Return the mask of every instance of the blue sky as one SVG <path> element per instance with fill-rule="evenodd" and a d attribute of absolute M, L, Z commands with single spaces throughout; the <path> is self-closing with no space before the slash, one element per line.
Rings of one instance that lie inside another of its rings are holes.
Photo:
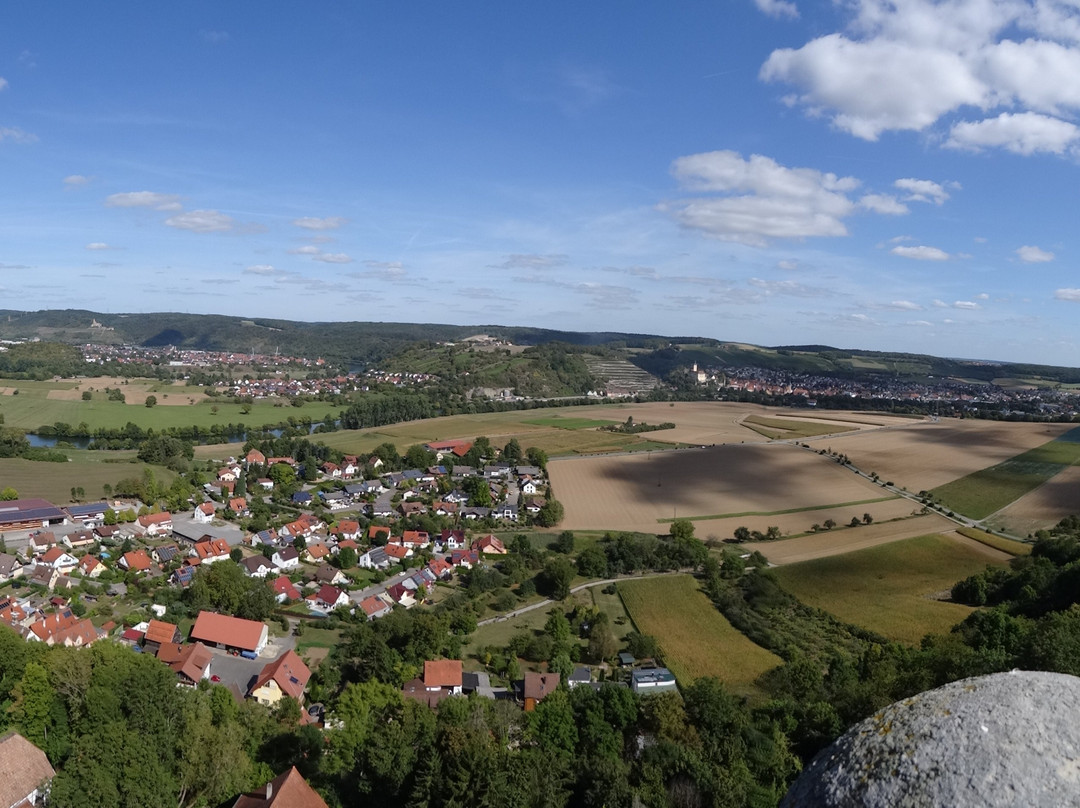
<path fill-rule="evenodd" d="M 1080 10 L 1071 0 L 836 0 L 716 0 L 690 3 L 350 3 L 16 4 L 0 30 L 0 307 L 195 312 L 302 319 L 487 323 L 704 336 L 769 345 L 807 343 L 1073 365 L 1080 363 L 1080 277 L 1076 271 L 1080 87 Z"/>

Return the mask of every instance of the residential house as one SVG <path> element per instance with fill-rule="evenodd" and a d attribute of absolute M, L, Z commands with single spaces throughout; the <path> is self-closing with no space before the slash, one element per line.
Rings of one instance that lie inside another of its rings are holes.
<path fill-rule="evenodd" d="M 6 808 L 27 808 L 44 803 L 55 772 L 43 751 L 21 735 L 12 730 L 0 736 L 0 804 Z"/>
<path fill-rule="evenodd" d="M 386 492 L 379 495 L 371 507 L 370 506 L 371 516 L 378 518 L 385 518 L 393 516 L 395 512 L 392 502 L 392 492 Z"/>
<path fill-rule="evenodd" d="M 677 686 L 675 676 L 666 668 L 639 668 L 631 671 L 631 688 L 633 692 L 644 695 L 676 690 Z"/>
<path fill-rule="evenodd" d="M 462 676 L 463 670 L 461 660 L 428 660 L 424 662 L 423 680 L 425 689 L 430 692 L 443 691 L 448 695 L 460 695 L 462 691 Z"/>
<path fill-rule="evenodd" d="M 184 588 L 190 585 L 194 577 L 195 568 L 187 565 L 179 568 L 173 572 L 170 578 L 171 582 Z"/>
<path fill-rule="evenodd" d="M 498 519 L 517 522 L 519 518 L 519 511 L 517 505 L 507 501 L 497 505 L 492 509 L 491 516 Z"/>
<path fill-rule="evenodd" d="M 457 515 L 459 508 L 458 503 L 443 501 L 435 501 L 432 505 L 432 509 L 435 514 L 439 516 L 453 516 Z"/>
<path fill-rule="evenodd" d="M 328 585 L 322 585 L 317 592 L 308 596 L 309 607 L 317 611 L 328 613 L 340 606 L 348 606 L 351 602 L 347 592 L 336 587 Z"/>
<path fill-rule="evenodd" d="M 275 660 L 264 667 L 253 684 L 248 695 L 263 705 L 276 706 L 283 696 L 290 696 L 298 702 L 303 703 L 305 689 L 312 673 L 294 650 L 288 650 Z M 283 803 L 284 806 L 292 803 Z"/>
<path fill-rule="evenodd" d="M 275 600 L 280 604 L 288 602 L 294 602 L 301 599 L 301 595 L 289 578 L 284 576 L 280 576 L 267 582 L 275 596 Z"/>
<path fill-rule="evenodd" d="M 78 570 L 84 577 L 94 579 L 100 576 L 106 569 L 105 565 L 96 557 L 88 554 L 79 560 Z"/>
<path fill-rule="evenodd" d="M 264 578 L 276 569 L 270 560 L 261 555 L 256 555 L 243 558 L 240 563 L 249 577 Z"/>
<path fill-rule="evenodd" d="M 28 551 L 35 555 L 44 552 L 57 543 L 57 539 L 52 531 L 37 531 L 29 535 L 28 547 Z"/>
<path fill-rule="evenodd" d="M 413 550 L 400 544 L 388 543 L 383 549 L 386 555 L 394 562 L 400 562 L 413 555 Z"/>
<path fill-rule="evenodd" d="M 178 683 L 188 687 L 196 687 L 200 681 L 211 678 L 211 669 L 213 657 L 212 652 L 202 643 L 180 644 L 174 643 L 163 643 L 158 650 L 157 658 L 169 666 L 177 675 Z"/>
<path fill-rule="evenodd" d="M 347 495 L 344 491 L 330 491 L 326 492 L 321 492 L 320 496 L 326 506 L 332 510 L 339 510 L 347 507 L 349 502 Z"/>
<path fill-rule="evenodd" d="M 495 699 L 495 692 L 491 685 L 489 675 L 485 672 L 463 672 L 463 694 L 468 695 L 474 692 L 479 696 L 484 698 Z"/>
<path fill-rule="evenodd" d="M 470 548 L 481 553 L 495 555 L 503 555 L 508 553 L 502 541 L 493 535 L 489 534 L 474 541 Z"/>
<path fill-rule="evenodd" d="M 138 549 L 124 554 L 118 559 L 117 563 L 120 568 L 126 571 L 141 573 L 149 573 L 154 567 L 154 563 L 143 549 Z"/>
<path fill-rule="evenodd" d="M 282 571 L 299 568 L 300 564 L 300 553 L 295 547 L 289 546 L 275 551 L 271 557 L 271 561 L 278 570 Z"/>
<path fill-rule="evenodd" d="M 591 683 L 591 672 L 589 668 L 584 666 L 577 666 L 568 678 L 567 684 L 570 689 L 580 685 L 587 685 Z"/>
<path fill-rule="evenodd" d="M 210 540 L 196 543 L 189 554 L 193 560 L 192 564 L 210 564 L 230 558 L 231 549 L 225 539 L 215 538 Z"/>
<path fill-rule="evenodd" d="M 5 553 L 0 553 L 0 584 L 23 576 L 25 572 L 24 564 L 15 556 Z"/>
<path fill-rule="evenodd" d="M 266 464 L 269 468 L 279 463 L 283 463 L 294 468 L 298 465 L 296 460 L 291 457 L 270 457 L 266 459 Z"/>
<path fill-rule="evenodd" d="M 59 579 L 61 574 L 59 570 L 46 564 L 38 564 L 32 568 L 31 572 L 26 580 L 31 584 L 46 587 L 50 592 L 54 589 Z"/>
<path fill-rule="evenodd" d="M 266 458 L 264 454 L 258 450 L 253 448 L 249 451 L 245 457 L 245 462 L 248 466 L 253 465 L 266 465 Z"/>
<path fill-rule="evenodd" d="M 431 571 L 435 578 L 443 580 L 450 578 L 453 573 L 453 566 L 440 558 L 434 558 L 427 564 L 427 569 Z"/>
<path fill-rule="evenodd" d="M 233 804 L 232 808 L 328 808 L 325 802 L 307 783 L 294 766 L 286 772 L 273 779 L 258 791 L 242 795 Z"/>
<path fill-rule="evenodd" d="M 443 530 L 440 534 L 439 539 L 439 543 L 446 552 L 466 548 L 467 542 L 465 531 L 461 530 Z"/>
<path fill-rule="evenodd" d="M 167 564 L 180 555 L 180 551 L 176 544 L 169 543 L 151 549 L 150 554 L 153 559 L 160 564 Z"/>
<path fill-rule="evenodd" d="M 358 557 L 358 565 L 368 569 L 383 569 L 392 565 L 393 561 L 387 554 L 383 547 L 374 547 Z"/>
<path fill-rule="evenodd" d="M 367 533 L 367 537 L 369 541 L 375 544 L 385 544 L 390 538 L 391 534 L 391 530 L 389 526 L 369 525 Z"/>
<path fill-rule="evenodd" d="M 347 584 L 349 579 L 342 571 L 328 564 L 323 564 L 318 567 L 313 576 L 313 580 L 320 585 L 333 585 L 335 586 Z"/>
<path fill-rule="evenodd" d="M 55 545 L 45 552 L 37 561 L 37 565 L 45 565 L 59 570 L 61 574 L 67 574 L 74 570 L 78 565 L 78 559 L 68 553 L 59 545 Z"/>
<path fill-rule="evenodd" d="M 291 500 L 293 504 L 304 506 L 310 504 L 313 499 L 313 495 L 307 491 L 297 491 L 292 495 Z"/>
<path fill-rule="evenodd" d="M 414 591 L 407 588 L 400 583 L 396 583 L 387 587 L 385 591 L 386 596 L 393 600 L 396 603 L 406 608 L 410 608 L 416 604 Z"/>
<path fill-rule="evenodd" d="M 539 493 L 539 487 L 536 482 L 530 477 L 525 477 L 520 483 L 519 487 L 522 494 L 529 495 L 534 495 Z"/>
<path fill-rule="evenodd" d="M 427 512 L 427 506 L 419 502 L 406 502 L 402 501 L 399 505 L 398 509 L 401 515 L 405 517 L 420 515 Z"/>
<path fill-rule="evenodd" d="M 167 535 L 173 530 L 172 518 L 170 513 L 166 512 L 150 514 L 138 517 L 135 523 L 140 531 L 146 535 L 154 536 Z"/>
<path fill-rule="evenodd" d="M 258 478 L 257 483 L 262 490 L 267 491 L 272 491 L 274 487 L 274 483 L 272 479 L 268 478 Z"/>
<path fill-rule="evenodd" d="M 194 509 L 193 518 L 196 523 L 203 524 L 208 524 L 213 520 L 215 513 L 214 503 L 209 501 L 198 504 Z"/>
<path fill-rule="evenodd" d="M 369 621 L 383 616 L 392 611 L 392 604 L 385 601 L 377 596 L 368 596 L 359 605 Z"/>
<path fill-rule="evenodd" d="M 527 672 L 524 677 L 523 684 L 524 710 L 529 711 L 534 710 L 537 704 L 557 689 L 561 676 L 557 673 L 545 673 Z"/>
<path fill-rule="evenodd" d="M 127 529 L 117 525 L 99 525 L 93 529 L 93 533 L 100 542 L 106 544 L 111 544 L 115 542 L 118 536 Z"/>
<path fill-rule="evenodd" d="M 182 637 L 179 628 L 174 624 L 159 620 L 151 619 L 148 624 L 143 640 L 144 648 L 155 653 L 163 645 L 167 643 L 181 643 Z"/>
<path fill-rule="evenodd" d="M 430 545 L 430 536 L 426 531 L 412 530 L 405 530 L 402 535 L 399 542 L 392 543 L 398 543 L 410 549 L 417 550 L 424 548 Z"/>
<path fill-rule="evenodd" d="M 63 536 L 62 543 L 70 549 L 74 550 L 87 548 L 93 545 L 98 541 L 92 530 L 82 530 Z"/>
<path fill-rule="evenodd" d="M 248 516 L 250 513 L 246 499 L 242 497 L 233 497 L 228 502 L 228 509 L 232 511 L 239 516 Z"/>
<path fill-rule="evenodd" d="M 217 479 L 219 483 L 231 482 L 235 483 L 239 477 L 240 471 L 239 466 L 221 467 L 217 472 Z"/>
<path fill-rule="evenodd" d="M 341 520 L 331 532 L 340 539 L 349 540 L 355 540 L 360 538 L 361 530 L 359 522 L 355 520 Z"/>
<path fill-rule="evenodd" d="M 328 461 L 319 466 L 324 477 L 335 479 L 341 479 L 343 472 L 341 468 L 338 464 Z"/>
<path fill-rule="evenodd" d="M 252 546 L 260 545 L 275 546 L 279 543 L 279 538 L 276 530 L 272 529 L 267 529 L 254 534 L 250 540 Z"/>
<path fill-rule="evenodd" d="M 456 567 L 463 567 L 467 569 L 471 569 L 479 564 L 479 553 L 474 550 L 458 550 L 452 552 L 450 556 L 450 563 Z"/>
<path fill-rule="evenodd" d="M 62 645 L 68 647 L 87 647 L 101 637 L 89 619 L 78 619 L 68 608 L 58 612 L 43 617 L 30 625 L 26 636 L 26 640 L 43 642 L 48 645 Z"/>
<path fill-rule="evenodd" d="M 327 560 L 330 554 L 330 549 L 326 544 L 320 541 L 309 543 L 304 552 L 305 559 L 312 563 L 321 563 Z"/>
<path fill-rule="evenodd" d="M 470 521 L 488 518 L 492 513 L 492 509 L 480 506 L 464 508 L 461 511 L 462 518 Z"/>

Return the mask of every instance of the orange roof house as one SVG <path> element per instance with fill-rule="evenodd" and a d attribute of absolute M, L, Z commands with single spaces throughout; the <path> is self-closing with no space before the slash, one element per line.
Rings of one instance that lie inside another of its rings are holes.
<path fill-rule="evenodd" d="M 461 660 L 429 660 L 424 663 L 423 681 L 427 690 L 434 690 L 447 689 L 454 693 L 460 693 L 462 687 L 463 669 Z"/>
<path fill-rule="evenodd" d="M 0 774 L 0 804 L 7 806 L 30 806 L 38 804 L 38 800 L 44 796 L 39 790 L 43 787 L 47 791 L 49 782 L 55 776 L 55 772 L 43 751 L 21 735 L 12 730 L 0 737 L 0 760 L 4 761 Z"/>
<path fill-rule="evenodd" d="M 307 783 L 293 766 L 289 771 L 275 778 L 258 791 L 240 796 L 234 804 L 232 808 L 328 808 L 326 803 Z"/>
<path fill-rule="evenodd" d="M 267 644 L 268 629 L 265 623 L 243 619 L 206 611 L 200 611 L 191 633 L 191 639 L 202 642 L 207 645 L 222 648 L 230 648 L 258 652 Z"/>
<path fill-rule="evenodd" d="M 174 624 L 153 619 L 149 622 L 144 638 L 145 642 L 159 644 L 176 642 L 180 639 L 178 627 Z"/>
<path fill-rule="evenodd" d="M 288 650 L 277 659 L 265 666 L 252 686 L 249 695 L 260 703 L 271 706 L 276 705 L 283 696 L 290 696 L 299 702 L 303 701 L 304 691 L 312 673 L 294 650 Z"/>
<path fill-rule="evenodd" d="M 126 553 L 119 559 L 118 563 L 124 570 L 139 572 L 148 572 L 153 566 L 153 562 L 144 550 L 139 549 Z"/>

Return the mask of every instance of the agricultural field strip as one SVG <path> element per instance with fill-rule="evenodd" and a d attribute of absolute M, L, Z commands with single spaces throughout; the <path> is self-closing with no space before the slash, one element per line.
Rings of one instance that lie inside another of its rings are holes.
<path fill-rule="evenodd" d="M 962 536 L 1013 556 L 1031 555 L 1032 545 L 1026 544 L 1010 539 L 985 532 L 976 528 L 964 527 L 958 527 L 956 532 Z"/>
<path fill-rule="evenodd" d="M 1048 442 L 1001 462 L 934 489 L 932 493 L 948 506 L 972 518 L 983 519 L 998 511 L 1043 484 L 1068 467 L 1080 464 L 1080 428 L 1076 428 Z"/>
<path fill-rule="evenodd" d="M 638 631 L 656 637 L 664 654 L 665 662 L 681 684 L 685 685 L 702 676 L 716 676 L 737 690 L 756 693 L 752 683 L 763 673 L 781 664 L 782 660 L 771 652 L 754 643 L 732 626 L 700 590 L 695 579 L 686 574 L 669 577 L 618 583 L 617 590 L 630 617 Z"/>
<path fill-rule="evenodd" d="M 749 511 L 715 515 L 695 516 L 681 516 L 677 519 L 696 521 L 746 517 L 753 516 L 774 516 L 845 507 L 852 507 L 900 499 L 896 494 L 883 497 L 831 504 L 770 511 Z M 676 518 L 660 518 L 656 521 L 661 524 L 675 522 Z"/>

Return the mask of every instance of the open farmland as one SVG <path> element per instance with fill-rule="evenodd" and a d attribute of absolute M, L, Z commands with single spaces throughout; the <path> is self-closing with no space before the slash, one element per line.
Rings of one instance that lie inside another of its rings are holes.
<path fill-rule="evenodd" d="M 660 643 L 665 663 L 683 686 L 702 676 L 716 676 L 735 692 L 744 695 L 758 695 L 753 684 L 761 674 L 781 664 L 782 660 L 771 652 L 755 644 L 731 625 L 701 591 L 696 580 L 687 574 L 618 583 L 618 591 L 634 624 L 640 632 L 654 636 Z"/>
<path fill-rule="evenodd" d="M 92 501 L 103 498 L 103 485 L 114 486 L 119 480 L 142 477 L 144 470 L 151 469 L 159 482 L 170 484 L 176 475 L 167 469 L 138 462 L 124 462 L 129 458 L 134 459 L 135 452 L 96 452 L 67 450 L 72 461 L 65 463 L 31 461 L 20 458 L 0 458 L 0 487 L 14 487 L 22 498 L 43 498 L 60 505 L 68 504 L 72 487 L 84 489 L 86 500 Z"/>
<path fill-rule="evenodd" d="M 802 420 L 790 418 L 767 418 L 753 413 L 742 420 L 743 425 L 752 430 L 771 439 L 797 439 L 856 430 L 856 426 L 849 423 Z"/>
<path fill-rule="evenodd" d="M 970 607 L 934 599 L 958 581 L 984 569 L 988 563 L 1002 563 L 1010 556 L 954 535 L 926 535 L 873 548 L 791 565 L 774 571 L 782 586 L 803 602 L 822 609 L 841 619 L 898 641 L 915 644 L 927 633 L 946 633 L 972 611 Z"/>
<path fill-rule="evenodd" d="M 985 518 L 1040 486 L 1068 467 L 1080 463 L 1080 427 L 1037 447 L 990 467 L 978 471 L 933 490 L 933 494 L 946 506 L 975 519 Z"/>
<path fill-rule="evenodd" d="M 563 459 L 550 462 L 548 468 L 553 490 L 566 509 L 562 527 L 570 529 L 609 529 L 657 532 L 659 520 L 759 513 L 791 512 L 833 504 L 865 502 L 882 499 L 883 489 L 820 455 L 789 444 L 746 444 L 628 456 Z"/>
<path fill-rule="evenodd" d="M 815 440 L 814 447 L 827 446 L 848 456 L 857 467 L 866 472 L 876 472 L 885 480 L 889 480 L 914 492 L 931 489 L 1006 460 L 1055 438 L 1072 428 L 1069 424 L 1017 423 L 974 420 L 943 419 L 935 422 L 909 422 L 900 428 L 848 434 Z"/>
<path fill-rule="evenodd" d="M 839 527 L 832 530 L 785 540 L 746 543 L 740 546 L 747 552 L 759 551 L 774 565 L 784 565 L 844 554 L 935 532 L 950 531 L 956 524 L 934 512 L 923 515 L 893 522 L 878 522 L 853 528 Z"/>
<path fill-rule="evenodd" d="M 1002 529 L 1023 536 L 1033 533 L 1038 530 L 1050 528 L 1067 515 L 1080 514 L 1080 466 L 1069 466 L 1031 492 L 1020 497 L 988 519 L 986 524 L 997 529 Z"/>

